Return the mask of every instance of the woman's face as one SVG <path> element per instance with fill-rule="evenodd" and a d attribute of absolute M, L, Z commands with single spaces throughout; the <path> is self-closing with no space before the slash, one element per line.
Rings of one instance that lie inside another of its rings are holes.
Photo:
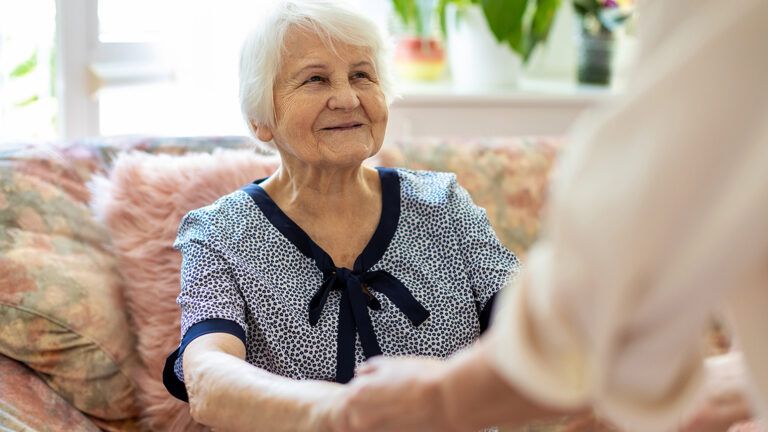
<path fill-rule="evenodd" d="M 335 52 L 328 48 L 317 35 L 293 27 L 286 34 L 283 58 L 274 85 L 274 101 L 277 125 L 273 128 L 257 125 L 258 136 L 263 141 L 273 139 L 280 151 L 310 165 L 353 166 L 376 153 L 380 148 L 383 141 L 388 115 L 385 98 L 380 86 L 370 49 L 335 41 Z"/>

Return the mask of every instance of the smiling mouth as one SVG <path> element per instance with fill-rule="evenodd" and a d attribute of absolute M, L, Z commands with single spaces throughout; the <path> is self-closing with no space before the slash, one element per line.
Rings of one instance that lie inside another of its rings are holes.
<path fill-rule="evenodd" d="M 359 128 L 363 126 L 363 124 L 359 123 L 351 123 L 347 124 L 344 124 L 332 127 L 323 128 L 322 130 L 331 131 L 344 131 L 351 130 Z"/>

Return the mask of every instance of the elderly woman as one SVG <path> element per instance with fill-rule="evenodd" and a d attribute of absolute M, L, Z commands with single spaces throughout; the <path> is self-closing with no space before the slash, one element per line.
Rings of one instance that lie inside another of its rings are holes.
<path fill-rule="evenodd" d="M 281 157 L 281 167 L 274 173 L 185 216 L 174 245 L 183 253 L 180 305 L 182 342 L 166 363 L 163 382 L 174 396 L 189 402 L 192 415 L 199 422 L 221 429 L 282 431 L 325 430 L 332 410 L 344 396 L 357 365 L 374 356 L 412 355 L 445 358 L 474 342 L 486 325 L 495 294 L 517 270 L 517 258 L 499 243 L 485 216 L 451 174 L 368 167 L 361 164 L 382 147 L 392 95 L 383 42 L 373 21 L 335 1 L 281 1 L 246 41 L 241 54 L 240 91 L 242 111 L 253 134 L 262 142 L 271 142 Z"/>

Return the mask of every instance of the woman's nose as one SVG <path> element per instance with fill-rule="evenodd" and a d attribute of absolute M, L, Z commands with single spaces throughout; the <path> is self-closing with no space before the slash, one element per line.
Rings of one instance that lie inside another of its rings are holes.
<path fill-rule="evenodd" d="M 357 93 L 350 83 L 345 83 L 334 87 L 328 102 L 328 107 L 331 109 L 336 109 L 349 110 L 357 108 L 360 104 L 360 101 Z"/>

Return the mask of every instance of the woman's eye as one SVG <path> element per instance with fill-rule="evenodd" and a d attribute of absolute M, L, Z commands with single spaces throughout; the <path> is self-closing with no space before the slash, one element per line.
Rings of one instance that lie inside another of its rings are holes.
<path fill-rule="evenodd" d="M 355 79 L 370 79 L 369 75 L 367 73 L 363 72 L 356 72 L 352 74 L 352 78 Z"/>
<path fill-rule="evenodd" d="M 312 76 L 305 81 L 305 83 L 319 82 L 323 82 L 324 80 L 324 78 L 320 76 L 314 75 L 316 76 Z"/>

